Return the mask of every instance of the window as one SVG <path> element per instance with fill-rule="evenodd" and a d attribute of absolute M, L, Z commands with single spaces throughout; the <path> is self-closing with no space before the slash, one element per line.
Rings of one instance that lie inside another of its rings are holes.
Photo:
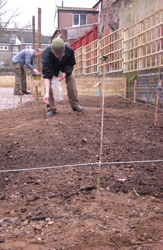
<path fill-rule="evenodd" d="M 26 45 L 26 49 L 32 49 L 32 46 Z"/>
<path fill-rule="evenodd" d="M 86 15 L 80 15 L 80 25 L 85 25 L 86 23 Z"/>
<path fill-rule="evenodd" d="M 79 15 L 76 15 L 76 13 L 73 17 L 73 25 L 79 25 Z"/>
<path fill-rule="evenodd" d="M 12 45 L 12 52 L 14 53 L 18 53 L 19 51 L 19 46 L 14 45 L 13 47 Z"/>
<path fill-rule="evenodd" d="M 0 50 L 8 50 L 8 46 L 0 46 Z"/>
<path fill-rule="evenodd" d="M 73 26 L 77 26 L 78 25 L 79 26 L 87 24 L 86 23 L 86 15 L 82 14 L 74 14 L 73 17 Z"/>

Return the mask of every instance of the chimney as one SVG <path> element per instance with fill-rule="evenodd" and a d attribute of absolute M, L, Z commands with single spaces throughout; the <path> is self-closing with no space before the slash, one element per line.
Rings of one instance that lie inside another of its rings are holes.
<path fill-rule="evenodd" d="M 62 2 L 62 8 L 63 6 L 63 0 Z"/>

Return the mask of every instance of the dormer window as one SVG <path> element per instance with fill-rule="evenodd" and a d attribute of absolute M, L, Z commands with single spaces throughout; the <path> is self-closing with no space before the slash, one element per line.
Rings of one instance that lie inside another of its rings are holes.
<path fill-rule="evenodd" d="M 79 26 L 86 25 L 86 15 L 82 14 L 74 14 L 73 17 L 73 26 Z"/>

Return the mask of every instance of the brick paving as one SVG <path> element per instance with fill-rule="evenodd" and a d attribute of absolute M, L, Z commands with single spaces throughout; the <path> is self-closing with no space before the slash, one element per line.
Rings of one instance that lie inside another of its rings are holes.
<path fill-rule="evenodd" d="M 22 104 L 30 101 L 34 101 L 35 99 L 36 98 L 31 95 L 22 95 L 22 102 L 20 96 L 17 96 L 13 94 L 14 90 L 14 88 L 10 87 L 0 87 L 0 110 L 9 109 L 15 108 L 21 105 L 24 105 Z"/>

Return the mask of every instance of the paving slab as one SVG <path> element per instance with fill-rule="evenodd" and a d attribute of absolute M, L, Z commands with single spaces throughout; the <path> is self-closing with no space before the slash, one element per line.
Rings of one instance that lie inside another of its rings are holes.
<path fill-rule="evenodd" d="M 22 105 L 27 102 L 34 101 L 35 99 L 36 98 L 31 95 L 22 95 L 22 101 L 20 97 L 21 96 L 17 96 L 13 94 L 14 92 L 14 88 L 10 87 L 0 87 L 0 110 L 9 109 L 15 108 L 21 105 Z"/>

